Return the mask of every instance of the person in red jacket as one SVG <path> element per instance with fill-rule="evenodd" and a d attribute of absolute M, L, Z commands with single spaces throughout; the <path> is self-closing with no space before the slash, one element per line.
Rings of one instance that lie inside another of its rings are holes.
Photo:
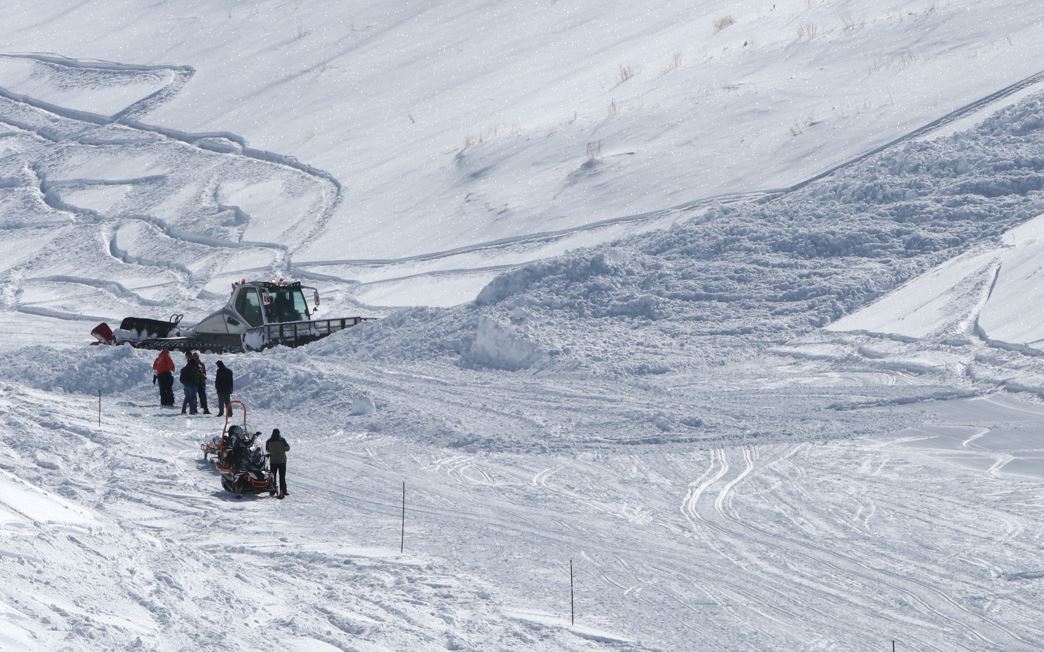
<path fill-rule="evenodd" d="M 153 383 L 158 384 L 160 394 L 161 406 L 167 406 L 174 407 L 175 401 L 173 390 L 173 373 L 175 369 L 175 365 L 168 350 L 162 350 L 153 363 L 154 374 Z"/>

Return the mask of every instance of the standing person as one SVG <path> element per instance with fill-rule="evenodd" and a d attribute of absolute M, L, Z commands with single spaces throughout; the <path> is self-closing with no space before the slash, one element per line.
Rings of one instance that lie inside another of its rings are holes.
<path fill-rule="evenodd" d="M 223 364 L 222 360 L 218 360 L 216 364 L 218 368 L 215 377 L 215 388 L 219 403 L 219 409 L 218 416 L 223 416 L 226 411 L 230 417 L 231 413 L 230 397 L 233 391 L 233 372 Z"/>
<path fill-rule="evenodd" d="M 159 390 L 160 394 L 161 406 L 174 406 L 175 402 L 173 387 L 174 380 L 173 373 L 176 368 L 168 350 L 162 350 L 153 363 L 154 375 L 154 384 L 158 379 Z"/>
<path fill-rule="evenodd" d="M 192 360 L 198 370 L 198 379 L 197 388 L 199 404 L 204 414 L 211 414 L 208 408 L 206 393 L 206 379 L 207 377 L 206 368 L 200 357 L 199 352 L 192 352 Z"/>
<path fill-rule="evenodd" d="M 266 442 L 266 449 L 269 455 L 271 472 L 278 477 L 279 483 L 279 491 L 277 498 L 283 499 L 288 493 L 286 486 L 286 452 L 290 450 L 290 446 L 286 440 L 282 438 L 279 429 L 273 429 L 271 436 Z"/>
<path fill-rule="evenodd" d="M 186 414 L 186 407 L 190 407 L 190 414 L 197 414 L 197 394 L 198 370 L 195 364 L 191 361 L 191 357 L 187 355 L 189 359 L 181 370 L 179 376 L 179 380 L 183 386 L 185 395 L 182 407 L 181 413 Z"/>

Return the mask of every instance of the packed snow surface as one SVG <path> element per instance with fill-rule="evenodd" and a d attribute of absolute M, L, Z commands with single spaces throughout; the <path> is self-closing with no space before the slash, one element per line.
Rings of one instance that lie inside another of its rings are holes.
<path fill-rule="evenodd" d="M 1044 286 L 1040 261 L 1044 255 L 1044 218 L 1038 217 L 1006 233 L 995 242 L 947 261 L 869 306 L 830 325 L 829 329 L 835 331 L 858 330 L 918 338 L 947 334 L 978 336 L 998 346 L 1023 347 L 1028 350 L 1039 350 L 1044 340 Z"/>
<path fill-rule="evenodd" d="M 1044 45 L 1039 36 L 1044 7 L 1027 1 L 869 3 L 864 0 L 714 3 L 549 2 L 161 2 L 7 2 L 0 28 L 0 320 L 4 375 L 0 379 L 0 649 L 583 650 L 598 649 L 885 650 L 1034 650 L 1044 648 L 1044 465 L 1040 243 L 1044 230 Z M 319 286 L 323 316 L 381 316 L 302 348 L 224 356 L 253 430 L 279 428 L 290 443 L 287 499 L 230 495 L 200 448 L 226 420 L 159 407 L 149 351 L 86 345 L 91 326 L 129 315 L 194 322 L 225 302 L 231 280 L 281 276 Z"/>

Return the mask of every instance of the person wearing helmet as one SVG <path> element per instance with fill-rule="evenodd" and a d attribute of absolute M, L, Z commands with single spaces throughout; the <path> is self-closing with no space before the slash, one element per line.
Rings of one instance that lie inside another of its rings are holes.
<path fill-rule="evenodd" d="M 237 468 L 246 463 L 249 459 L 250 450 L 258 433 L 253 435 L 240 426 L 233 425 L 229 428 L 228 435 L 230 440 L 231 450 L 229 457 L 229 463 L 232 468 Z"/>

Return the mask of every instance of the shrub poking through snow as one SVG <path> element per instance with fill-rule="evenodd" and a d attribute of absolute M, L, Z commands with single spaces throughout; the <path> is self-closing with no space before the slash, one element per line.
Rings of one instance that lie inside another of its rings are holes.
<path fill-rule="evenodd" d="M 715 32 L 719 32 L 735 24 L 736 20 L 733 16 L 727 15 L 722 17 L 715 19 L 713 24 Z"/>

